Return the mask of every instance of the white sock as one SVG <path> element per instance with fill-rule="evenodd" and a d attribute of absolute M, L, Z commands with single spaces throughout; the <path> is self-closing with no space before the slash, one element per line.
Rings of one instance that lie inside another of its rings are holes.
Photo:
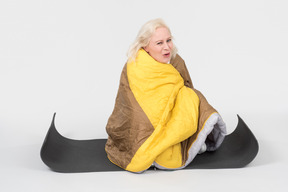
<path fill-rule="evenodd" d="M 204 142 L 200 149 L 198 153 L 199 154 L 201 154 L 205 152 L 207 148 L 206 144 Z"/>

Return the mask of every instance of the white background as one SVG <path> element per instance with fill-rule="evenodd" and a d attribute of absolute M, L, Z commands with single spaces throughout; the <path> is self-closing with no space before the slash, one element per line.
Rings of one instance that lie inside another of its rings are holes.
<path fill-rule="evenodd" d="M 219 0 L 189 1 L 177 0 L 148 0 L 144 1 L 126 0 L 107 0 L 103 1 L 91 0 L 0 0 L 0 7 L 0 191 L 7 191 L 178 191 L 182 189 L 196 191 L 287 191 L 288 165 L 287 143 L 288 93 L 288 7 L 288 2 L 284 0 L 243 0 L 239 1 Z M 229 133 L 233 131 L 237 124 L 237 113 L 243 118 L 259 141 L 260 149 L 257 157 L 248 167 L 241 169 L 211 170 L 184 170 L 172 172 L 150 171 L 140 175 L 126 172 L 102 172 L 96 173 L 62 174 L 50 171 L 40 159 L 40 148 L 50 125 L 53 113 L 57 111 L 56 128 L 67 138 L 82 139 L 107 138 L 105 127 L 113 108 L 122 68 L 126 61 L 126 52 L 142 25 L 147 21 L 158 17 L 163 18 L 170 27 L 180 54 L 186 63 L 195 87 L 201 91 L 212 105 L 219 111 L 227 124 Z"/>

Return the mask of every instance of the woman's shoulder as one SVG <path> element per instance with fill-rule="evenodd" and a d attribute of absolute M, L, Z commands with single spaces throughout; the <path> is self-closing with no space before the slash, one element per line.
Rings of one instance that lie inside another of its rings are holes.
<path fill-rule="evenodd" d="M 177 55 L 172 59 L 170 63 L 175 67 L 179 65 L 183 65 L 181 66 L 185 65 L 185 62 L 179 54 L 175 54 Z"/>
<path fill-rule="evenodd" d="M 185 64 L 185 62 L 181 57 L 179 54 L 175 54 L 177 55 L 170 61 L 172 62 L 170 62 L 173 67 L 178 70 L 178 71 L 184 80 L 185 87 L 186 86 L 192 88 L 193 88 L 193 86 L 191 78 L 187 68 Z"/>

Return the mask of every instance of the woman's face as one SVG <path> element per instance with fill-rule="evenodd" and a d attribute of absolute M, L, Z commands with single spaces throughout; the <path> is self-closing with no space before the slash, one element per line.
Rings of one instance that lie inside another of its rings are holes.
<path fill-rule="evenodd" d="M 171 53 L 173 48 L 173 44 L 172 40 L 171 35 L 168 29 L 164 27 L 160 27 L 159 29 L 158 27 L 151 37 L 149 44 L 145 47 L 144 48 L 146 52 L 150 54 L 150 56 L 154 58 L 157 61 L 163 63 L 169 63 L 171 59 Z"/>

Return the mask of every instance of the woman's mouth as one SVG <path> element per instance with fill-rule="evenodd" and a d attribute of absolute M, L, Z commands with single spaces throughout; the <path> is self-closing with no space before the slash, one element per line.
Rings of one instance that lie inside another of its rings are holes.
<path fill-rule="evenodd" d="M 165 55 L 164 53 L 164 57 L 170 57 L 170 53 L 166 53 Z"/>

